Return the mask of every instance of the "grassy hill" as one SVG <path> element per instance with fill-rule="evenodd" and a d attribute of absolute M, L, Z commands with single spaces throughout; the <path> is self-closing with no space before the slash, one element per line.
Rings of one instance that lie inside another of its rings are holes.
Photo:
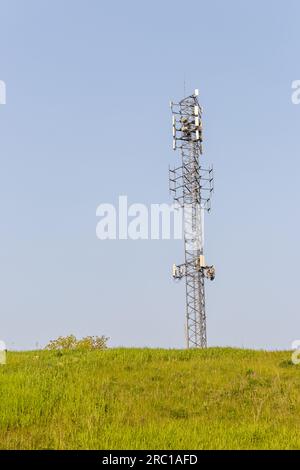
<path fill-rule="evenodd" d="M 300 449 L 300 366 L 291 365 L 290 352 L 269 352 L 228 349 L 210 349 L 203 351 L 150 350 L 146 349 L 111 349 L 106 351 L 76 352 L 34 351 L 8 354 L 8 365 L 0 367 L 0 449 L 232 449 Z"/>

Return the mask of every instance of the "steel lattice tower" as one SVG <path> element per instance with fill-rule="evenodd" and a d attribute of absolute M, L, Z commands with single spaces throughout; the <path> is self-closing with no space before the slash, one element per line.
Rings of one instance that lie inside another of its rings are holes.
<path fill-rule="evenodd" d="M 173 150 L 180 150 L 181 160 L 181 165 L 169 170 L 169 178 L 170 190 L 177 205 L 183 209 L 184 240 L 185 260 L 183 264 L 173 266 L 173 279 L 180 279 L 185 277 L 186 283 L 186 342 L 188 348 L 207 348 L 205 296 L 205 278 L 213 280 L 215 276 L 215 270 L 213 266 L 206 266 L 204 252 L 204 211 L 210 211 L 210 199 L 213 188 L 213 168 L 203 168 L 200 159 L 202 155 L 202 109 L 198 101 L 198 89 L 194 94 L 185 98 L 178 103 L 170 102 L 173 116 Z"/>

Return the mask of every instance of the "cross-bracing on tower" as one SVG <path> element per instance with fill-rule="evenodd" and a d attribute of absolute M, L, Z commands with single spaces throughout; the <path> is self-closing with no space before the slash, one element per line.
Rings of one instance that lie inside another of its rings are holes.
<path fill-rule="evenodd" d="M 173 266 L 173 278 L 178 280 L 185 277 L 186 283 L 186 342 L 188 348 L 207 348 L 205 293 L 205 279 L 213 280 L 215 276 L 215 268 L 206 264 L 204 254 L 204 211 L 210 211 L 210 202 L 213 189 L 213 167 L 204 168 L 201 163 L 200 158 L 203 152 L 202 114 L 203 110 L 198 101 L 198 89 L 194 94 L 185 98 L 178 103 L 171 102 L 173 125 L 173 150 L 180 150 L 181 166 L 169 169 L 169 184 L 175 203 L 183 209 L 184 241 L 185 260 L 183 264 Z"/>

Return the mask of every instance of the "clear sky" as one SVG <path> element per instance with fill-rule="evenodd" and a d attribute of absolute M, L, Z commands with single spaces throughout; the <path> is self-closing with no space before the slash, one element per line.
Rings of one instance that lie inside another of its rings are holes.
<path fill-rule="evenodd" d="M 116 202 L 119 195 L 128 195 L 129 203 L 171 203 L 168 192 L 168 166 L 173 160 L 169 99 L 182 99 L 185 85 L 188 94 L 198 87 L 204 108 L 205 162 L 214 164 L 216 180 L 212 214 L 206 219 L 206 256 L 209 263 L 217 265 L 216 282 L 207 286 L 208 344 L 274 349 L 291 347 L 292 340 L 300 339 L 299 238 L 300 107 L 291 103 L 291 82 L 300 78 L 300 4 L 298 0 L 276 1 L 264 0 L 159 1 L 41 0 L 0 0 L 0 78 L 7 84 L 7 105 L 0 105 L 0 208 L 1 212 L 0 277 L 0 338 L 13 348 L 32 348 L 60 335 L 108 335 L 112 346 L 184 347 L 185 284 L 174 284 L 170 275 L 172 263 L 184 261 L 181 241 L 98 241 L 95 234 L 97 205 L 104 202 Z"/>

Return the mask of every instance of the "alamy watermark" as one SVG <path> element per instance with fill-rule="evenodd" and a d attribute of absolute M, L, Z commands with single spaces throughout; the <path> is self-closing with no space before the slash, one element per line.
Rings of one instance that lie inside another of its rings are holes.
<path fill-rule="evenodd" d="M 299 365 L 300 363 L 300 340 L 295 340 L 292 344 L 292 349 L 293 351 L 291 359 L 293 364 L 295 365 Z"/>
<path fill-rule="evenodd" d="M 204 223 L 204 209 L 199 203 L 197 206 L 193 205 L 185 204 L 184 209 L 178 204 L 151 204 L 148 206 L 141 203 L 136 203 L 129 205 L 127 196 L 119 196 L 118 206 L 108 203 L 104 203 L 99 205 L 96 211 L 96 216 L 100 218 L 97 224 L 96 231 L 97 239 L 103 240 L 182 240 L 184 235 L 189 250 L 199 250 L 204 243 L 204 235 L 203 231 Z"/>
<path fill-rule="evenodd" d="M 295 105 L 299 105 L 300 103 L 300 80 L 294 80 L 292 83 L 292 92 L 291 99 L 293 104 Z"/>
<path fill-rule="evenodd" d="M 6 345 L 3 341 L 0 341 L 0 365 L 5 365 L 6 363 L 7 350 Z"/>
<path fill-rule="evenodd" d="M 4 81 L 0 80 L 0 105 L 5 105 L 6 103 L 6 83 Z"/>

